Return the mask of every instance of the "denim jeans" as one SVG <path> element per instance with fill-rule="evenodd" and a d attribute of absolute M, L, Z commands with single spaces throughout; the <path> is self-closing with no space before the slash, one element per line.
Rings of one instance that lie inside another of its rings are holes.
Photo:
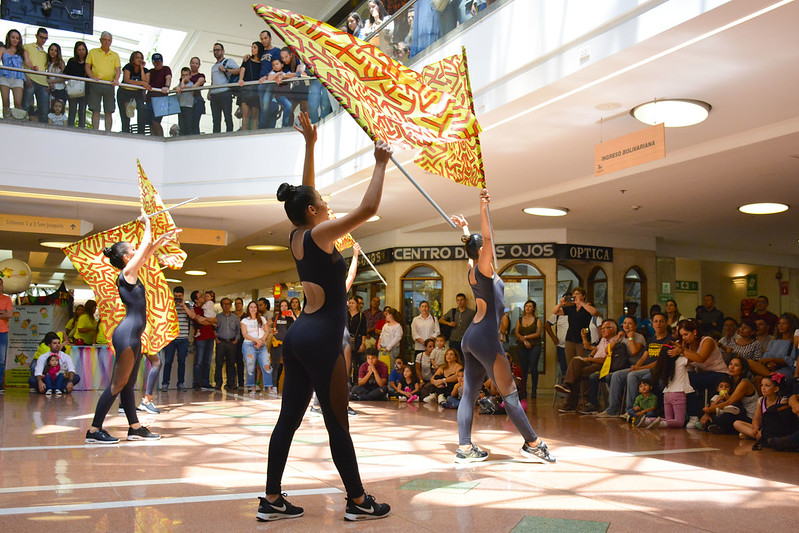
<path fill-rule="evenodd" d="M 276 125 L 277 111 L 278 111 L 277 106 L 272 102 L 272 97 L 274 86 L 273 84 L 262 84 L 258 86 L 258 91 L 260 102 L 261 111 L 259 117 L 259 129 L 274 129 Z"/>
<path fill-rule="evenodd" d="M 50 106 L 50 97 L 47 85 L 42 85 L 32 82 L 32 87 L 25 86 L 23 93 L 23 98 L 22 107 L 29 112 L 29 115 L 33 116 L 33 100 L 36 99 L 38 119 L 40 123 L 47 123 Z"/>
<path fill-rule="evenodd" d="M 286 96 L 282 95 L 275 96 L 275 102 L 283 109 L 282 124 L 282 128 L 287 128 L 291 126 L 293 121 L 292 108 L 292 103 L 290 99 Z"/>
<path fill-rule="evenodd" d="M 57 374 L 55 380 L 51 375 L 47 374 L 44 379 L 46 390 L 58 390 L 65 391 L 66 387 L 66 379 L 63 373 Z"/>
<path fill-rule="evenodd" d="M 521 342 L 517 347 L 517 356 L 521 370 L 522 378 L 522 388 L 523 396 L 526 396 L 527 388 L 527 378 L 529 373 L 531 381 L 531 386 L 530 390 L 532 398 L 536 397 L 538 378 L 538 367 L 542 349 L 540 344 L 531 346 L 529 349 Z"/>
<path fill-rule="evenodd" d="M 38 393 L 38 382 L 35 376 L 31 375 L 29 379 L 29 387 L 37 391 Z M 73 381 L 73 386 L 77 386 L 80 383 L 81 379 L 78 374 L 74 374 Z M 65 382 L 62 390 L 66 390 L 66 377 L 64 377 Z M 34 360 L 32 365 L 32 369 L 35 368 L 36 361 Z M 44 381 L 46 385 L 47 383 L 46 379 L 47 377 L 46 375 Z"/>
<path fill-rule="evenodd" d="M 310 82 L 308 99 L 309 111 L 309 115 L 312 123 L 316 123 L 332 112 L 332 108 L 328 91 L 319 80 L 313 80 Z"/>
<path fill-rule="evenodd" d="M 631 371 L 628 368 L 611 373 L 610 382 L 609 404 L 606 413 L 616 415 L 621 413 L 622 408 L 621 401 L 625 391 L 627 391 L 626 404 L 626 410 L 632 409 L 638 392 L 638 387 L 642 379 L 651 379 L 651 369 L 646 369 Z"/>
<path fill-rule="evenodd" d="M 205 340 L 194 340 L 195 350 L 194 377 L 194 387 L 197 388 L 198 386 L 210 388 L 210 364 L 213 353 L 214 339 L 209 339 Z"/>
<path fill-rule="evenodd" d="M 178 386 L 183 386 L 185 375 L 185 362 L 188 352 L 189 338 L 174 338 L 164 349 L 164 365 L 162 381 L 162 387 L 168 388 L 171 376 L 172 366 L 176 352 L 178 357 L 177 382 Z"/>
<path fill-rule="evenodd" d="M 259 348 L 255 348 L 253 341 L 245 340 L 242 349 L 247 375 L 247 387 L 255 387 L 255 369 L 257 364 L 261 369 L 264 381 L 262 385 L 264 390 L 272 385 L 271 373 L 269 367 L 269 353 L 265 344 Z"/>
<path fill-rule="evenodd" d="M 2 332 L 0 335 L 0 387 L 3 386 L 4 373 L 5 369 L 5 362 L 8 345 L 8 332 Z"/>

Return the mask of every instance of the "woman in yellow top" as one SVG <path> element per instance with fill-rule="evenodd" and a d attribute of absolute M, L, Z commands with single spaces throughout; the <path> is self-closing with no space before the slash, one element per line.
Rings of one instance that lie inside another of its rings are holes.
<path fill-rule="evenodd" d="M 65 327 L 67 336 L 71 339 L 76 331 L 76 325 L 79 318 L 84 312 L 84 305 L 80 304 L 75 307 L 75 308 L 73 317 L 69 319 Z"/>
<path fill-rule="evenodd" d="M 98 321 L 94 317 L 96 309 L 96 302 L 93 300 L 88 300 L 85 304 L 83 314 L 78 318 L 74 337 L 76 340 L 80 339 L 84 345 L 94 345 L 96 341 L 96 337 L 98 325 Z"/>

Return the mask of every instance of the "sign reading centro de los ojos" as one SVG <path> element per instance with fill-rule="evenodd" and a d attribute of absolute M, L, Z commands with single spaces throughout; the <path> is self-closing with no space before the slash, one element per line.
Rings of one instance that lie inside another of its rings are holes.
<path fill-rule="evenodd" d="M 528 243 L 526 244 L 499 244 L 495 246 L 498 259 L 524 259 L 551 258 L 563 260 L 577 260 L 601 262 L 613 262 L 613 248 L 596 246 L 568 244 L 546 243 Z M 466 259 L 464 246 L 415 246 L 389 248 L 372 252 L 367 254 L 372 263 L 377 264 L 406 261 L 421 261 L 462 260 Z M 366 265 L 366 260 L 360 259 L 359 264 Z"/>

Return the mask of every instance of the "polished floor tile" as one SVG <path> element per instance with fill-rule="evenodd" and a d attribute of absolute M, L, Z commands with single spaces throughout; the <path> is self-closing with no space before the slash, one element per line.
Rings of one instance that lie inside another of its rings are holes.
<path fill-rule="evenodd" d="M 353 524 L 342 521 L 346 496 L 332 462 L 323 417 L 308 413 L 295 436 L 283 483 L 292 503 L 305 507 L 305 517 L 279 522 L 280 531 L 446 531 L 505 532 L 588 531 L 761 531 L 799 528 L 799 454 L 751 450 L 751 441 L 694 431 L 633 429 L 619 420 L 599 420 L 590 416 L 560 415 L 544 395 L 527 408 L 533 425 L 559 461 L 553 466 L 524 462 L 518 452 L 523 442 L 506 416 L 475 415 L 472 440 L 492 454 L 485 462 L 458 466 L 453 461 L 457 440 L 457 412 L 434 405 L 381 402 L 352 404 L 361 416 L 348 419 L 364 483 L 370 493 L 392 505 L 392 515 L 383 521 Z M 114 406 L 104 427 L 123 440 L 116 446 L 93 446 L 82 443 L 100 392 L 84 391 L 62 398 L 51 398 L 10 390 L 0 397 L 0 519 L 3 531 L 35 531 L 58 524 L 84 531 L 212 531 L 275 530 L 276 524 L 256 523 L 257 496 L 264 493 L 267 446 L 281 407 L 279 396 L 167 391 L 155 398 L 162 414 L 141 414 L 141 421 L 164 438 L 154 442 L 126 442 L 127 420 Z"/>

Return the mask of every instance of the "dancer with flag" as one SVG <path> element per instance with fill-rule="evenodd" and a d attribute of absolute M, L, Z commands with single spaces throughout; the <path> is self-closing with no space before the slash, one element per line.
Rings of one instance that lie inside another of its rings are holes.
<path fill-rule="evenodd" d="M 305 156 L 302 185 L 296 186 L 283 182 L 276 193 L 294 227 L 290 235 L 289 242 L 306 299 L 302 312 L 284 338 L 283 353 L 285 373 L 281 410 L 269 443 L 265 497 L 261 497 L 256 519 L 262 521 L 301 517 L 305 510 L 288 502 L 282 494 L 282 480 L 291 443 L 313 393 L 317 394 L 328 433 L 333 461 L 345 485 L 347 502 L 344 518 L 350 521 L 384 518 L 391 512 L 389 505 L 378 502 L 364 491 L 349 430 L 347 410 L 348 397 L 346 364 L 340 348 L 346 321 L 346 262 L 335 247 L 335 241 L 361 225 L 377 212 L 381 199 L 386 166 L 392 151 L 382 140 L 376 143 L 374 172 L 360 205 L 343 217 L 334 219 L 328 217 L 327 206 L 315 187 L 314 148 L 317 137 L 316 126 L 311 124 L 308 113 L 301 113 L 299 130 L 305 138 Z"/>

